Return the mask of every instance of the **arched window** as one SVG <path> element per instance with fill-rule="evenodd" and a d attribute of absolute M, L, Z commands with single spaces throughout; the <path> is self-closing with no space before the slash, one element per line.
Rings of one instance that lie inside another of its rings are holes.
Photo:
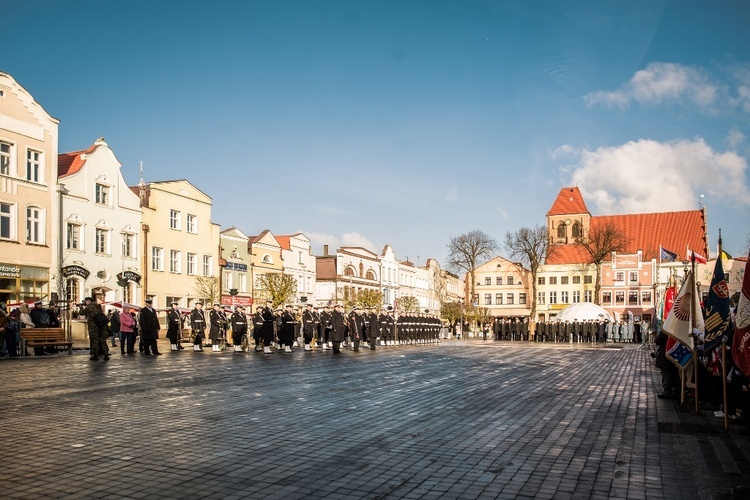
<path fill-rule="evenodd" d="M 581 225 L 580 223 L 576 221 L 572 226 L 572 237 L 575 238 L 579 238 L 582 236 Z"/>
<path fill-rule="evenodd" d="M 345 268 L 344 273 L 345 276 L 349 276 L 353 277 L 355 276 L 355 272 L 353 267 L 349 266 Z"/>
<path fill-rule="evenodd" d="M 374 272 L 372 270 L 368 270 L 366 274 L 366 279 L 375 281 L 376 279 Z"/>
<path fill-rule="evenodd" d="M 566 225 L 564 222 L 560 222 L 557 229 L 557 237 L 560 238 L 564 238 L 567 236 Z"/>

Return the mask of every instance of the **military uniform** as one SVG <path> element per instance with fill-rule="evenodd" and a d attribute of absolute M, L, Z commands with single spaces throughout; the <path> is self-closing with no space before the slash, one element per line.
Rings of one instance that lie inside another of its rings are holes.
<path fill-rule="evenodd" d="M 215 303 L 213 309 L 209 312 L 210 330 L 209 335 L 212 345 L 212 351 L 217 352 L 221 351 L 220 341 L 225 338 L 228 321 L 225 312 L 220 308 L 220 304 Z"/>
<path fill-rule="evenodd" d="M 170 340 L 171 347 L 171 351 L 177 351 L 183 348 L 180 346 L 181 334 L 180 330 L 181 324 L 181 316 L 179 310 L 175 307 L 178 303 L 173 303 L 172 306 L 167 313 L 167 321 L 168 325 L 166 337 Z"/>
<path fill-rule="evenodd" d="M 266 306 L 262 309 L 261 316 L 263 322 L 261 334 L 261 337 L 263 341 L 264 353 L 271 354 L 270 346 L 274 339 L 274 325 L 276 317 L 271 306 L 271 302 L 267 300 Z"/>
<path fill-rule="evenodd" d="M 340 349 L 341 343 L 345 340 L 347 333 L 347 319 L 343 312 L 340 311 L 341 306 L 336 305 L 331 316 L 332 321 L 331 322 L 332 327 L 330 336 L 333 346 L 333 354 L 340 354 L 341 350 Z"/>
<path fill-rule="evenodd" d="M 315 316 L 312 309 L 312 305 L 308 304 L 302 315 L 302 326 L 304 349 L 306 351 L 311 351 L 312 349 L 310 345 L 316 333 L 317 325 Z"/>
<path fill-rule="evenodd" d="M 202 308 L 202 302 L 196 302 L 195 307 L 190 314 L 190 322 L 192 334 L 194 338 L 193 342 L 194 344 L 193 351 L 202 351 L 202 344 L 205 333 L 206 323 L 205 311 Z"/>
<path fill-rule="evenodd" d="M 232 340 L 234 352 L 243 352 L 242 341 L 242 337 L 247 335 L 247 318 L 244 312 L 244 308 L 241 306 L 236 306 L 235 311 L 230 318 L 232 333 Z"/>
<path fill-rule="evenodd" d="M 160 329 L 160 325 L 157 316 L 156 312 L 151 306 L 152 302 L 150 299 L 146 301 L 146 306 L 141 309 L 139 321 L 142 341 L 144 349 L 143 354 L 145 355 L 149 355 L 153 352 L 154 355 L 161 355 L 157 346 L 158 333 Z"/>
<path fill-rule="evenodd" d="M 325 306 L 324 310 L 320 314 L 320 335 L 319 342 L 323 350 L 330 348 L 331 336 L 333 328 L 333 318 L 332 313 L 329 309 L 329 306 Z"/>
<path fill-rule="evenodd" d="M 104 360 L 109 360 L 109 349 L 107 344 L 108 334 L 106 327 L 100 327 L 95 323 L 94 318 L 98 313 L 103 313 L 101 306 L 92 299 L 87 297 L 86 300 L 87 304 L 84 308 L 84 314 L 87 320 L 87 326 L 90 343 L 90 352 L 92 360 L 98 360 L 99 355 L 102 355 Z"/>

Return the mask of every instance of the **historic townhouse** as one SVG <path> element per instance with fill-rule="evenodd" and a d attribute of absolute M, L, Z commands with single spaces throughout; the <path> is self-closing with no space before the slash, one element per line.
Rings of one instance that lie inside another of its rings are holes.
<path fill-rule="evenodd" d="M 475 296 L 471 302 L 476 306 L 489 309 L 489 315 L 495 317 L 528 317 L 530 312 L 530 304 L 528 294 L 531 287 L 531 273 L 526 268 L 498 256 L 475 269 Z M 466 274 L 466 287 L 467 299 L 470 292 L 470 274 Z"/>
<path fill-rule="evenodd" d="M 282 273 L 284 269 L 284 262 L 282 258 L 282 249 L 280 244 L 270 230 L 265 230 L 255 236 L 250 236 L 248 240 L 248 252 L 251 259 L 250 262 L 252 279 L 251 280 L 251 295 L 259 302 L 271 297 L 261 288 L 261 279 L 265 274 L 274 273 Z"/>
<path fill-rule="evenodd" d="M 253 294 L 252 285 L 254 277 L 251 271 L 253 266 L 252 257 L 248 249 L 249 238 L 237 228 L 233 227 L 220 232 L 220 257 L 219 264 L 222 269 L 221 278 L 221 304 L 232 306 L 240 305 L 246 308 L 253 304 Z"/>
<path fill-rule="evenodd" d="M 218 279 L 219 239 L 220 227 L 211 221 L 212 199 L 185 179 L 141 184 L 131 188 L 140 198 L 143 216 L 141 237 L 144 250 L 143 257 L 142 300 L 152 298 L 154 307 L 165 308 L 173 301 L 183 307 L 190 308 L 196 299 L 208 300 L 212 298 L 197 287 L 197 278 L 202 276 L 204 282 L 216 282 L 216 293 L 213 299 L 217 301 L 219 292 Z"/>
<path fill-rule="evenodd" d="M 395 307 L 395 301 L 399 296 L 400 292 L 399 271 L 399 262 L 396 257 L 395 252 L 391 245 L 386 244 L 384 247 L 379 258 L 381 270 L 381 290 L 383 294 L 383 301 L 385 305 Z"/>
<path fill-rule="evenodd" d="M 324 255 L 316 257 L 316 290 L 315 297 L 317 305 L 323 305 L 329 302 L 341 301 L 343 303 L 347 298 L 364 290 L 381 290 L 379 256 L 372 251 L 359 247 L 342 247 L 336 250 L 336 254 L 329 255 L 328 246 L 324 244 Z"/>
<path fill-rule="evenodd" d="M 8 73 L 0 72 L 0 301 L 11 303 L 55 300 L 60 294 L 63 282 L 58 279 L 61 254 L 58 235 L 60 226 L 57 187 L 58 120 L 52 117 Z"/>
<path fill-rule="evenodd" d="M 310 240 L 303 233 L 299 233 L 292 235 L 284 235 L 276 236 L 277 241 L 281 247 L 284 272 L 294 277 L 297 282 L 297 292 L 294 299 L 296 303 L 314 302 L 314 296 L 316 288 L 316 259 L 312 254 Z"/>
<path fill-rule="evenodd" d="M 120 170 L 121 165 L 102 137 L 86 150 L 58 155 L 58 174 L 62 197 L 63 253 L 61 272 L 65 280 L 65 293 L 68 300 L 79 304 L 85 296 L 95 296 L 100 300 L 111 302 L 119 300 L 132 303 L 141 280 L 141 254 L 140 247 L 141 213 L 139 197 L 126 184 Z"/>

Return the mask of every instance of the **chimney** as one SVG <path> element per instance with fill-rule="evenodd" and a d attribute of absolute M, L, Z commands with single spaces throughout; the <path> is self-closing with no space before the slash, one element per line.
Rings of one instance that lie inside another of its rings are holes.
<path fill-rule="evenodd" d="M 329 248 L 327 244 L 325 245 L 323 245 L 323 256 L 328 256 L 328 248 Z"/>

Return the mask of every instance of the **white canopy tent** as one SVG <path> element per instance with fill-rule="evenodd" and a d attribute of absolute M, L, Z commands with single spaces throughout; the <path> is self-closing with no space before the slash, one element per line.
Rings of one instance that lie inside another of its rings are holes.
<path fill-rule="evenodd" d="M 598 305 L 588 302 L 577 303 L 572 304 L 564 309 L 556 316 L 555 320 L 560 321 L 576 321 L 599 320 L 603 321 L 608 320 L 612 323 L 612 317 L 605 309 Z"/>

